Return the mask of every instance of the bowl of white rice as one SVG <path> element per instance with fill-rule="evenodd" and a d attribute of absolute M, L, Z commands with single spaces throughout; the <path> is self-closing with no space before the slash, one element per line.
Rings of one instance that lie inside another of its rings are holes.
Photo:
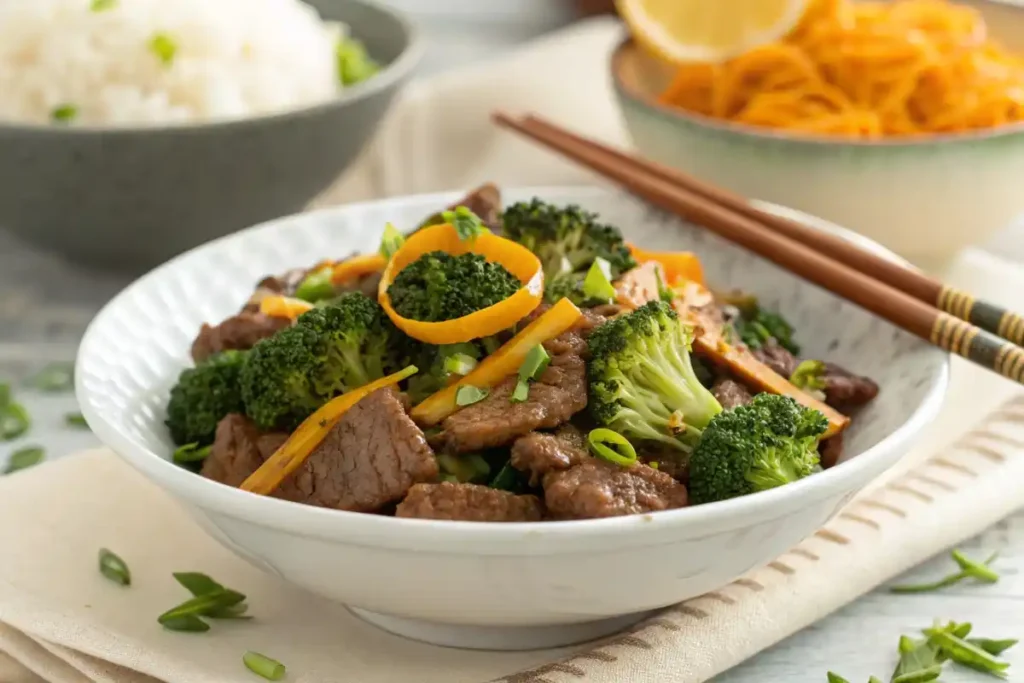
<path fill-rule="evenodd" d="M 298 211 L 332 183 L 358 155 L 383 118 L 397 90 L 414 69 L 420 52 L 412 26 L 401 15 L 370 0 L 1 0 L 0 5 L 0 150 L 0 227 L 83 263 L 140 271 L 205 241 L 262 221 Z"/>

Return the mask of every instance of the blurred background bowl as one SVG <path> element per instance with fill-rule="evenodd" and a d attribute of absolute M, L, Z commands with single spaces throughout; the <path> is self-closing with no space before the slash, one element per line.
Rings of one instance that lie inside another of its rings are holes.
<path fill-rule="evenodd" d="M 881 243 L 925 269 L 941 271 L 962 248 L 982 243 L 1024 213 L 1024 193 L 1020 192 L 1018 179 L 1024 174 L 1024 127 L 1014 126 L 993 130 L 930 137 L 919 141 L 861 141 L 805 137 L 709 119 L 656 103 L 657 97 L 672 77 L 672 69 L 648 55 L 628 38 L 612 53 L 611 66 L 614 89 L 629 133 L 637 149 L 645 156 L 753 198 L 789 206 L 844 225 Z M 975 0 L 965 3 L 980 9 L 996 38 L 1024 54 L 1024 7 L 1013 3 Z"/>
<path fill-rule="evenodd" d="M 223 122 L 146 128 L 79 128 L 0 124 L 0 226 L 40 246 L 60 253 L 79 263 L 140 272 L 201 243 L 269 219 L 297 212 L 338 178 L 368 142 L 387 111 L 399 87 L 415 69 L 420 51 L 413 26 L 398 12 L 368 0 L 307 0 L 327 20 L 344 22 L 383 67 L 378 74 L 329 102 L 284 113 Z"/>

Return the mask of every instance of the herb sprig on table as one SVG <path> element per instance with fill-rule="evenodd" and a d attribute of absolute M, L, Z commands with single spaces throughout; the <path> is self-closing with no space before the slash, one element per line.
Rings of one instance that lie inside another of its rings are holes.
<path fill-rule="evenodd" d="M 949 586 L 954 585 L 966 579 L 971 579 L 983 583 L 996 583 L 1000 578 L 998 573 L 989 567 L 998 555 L 994 553 L 983 562 L 978 562 L 966 557 L 961 551 L 954 549 L 951 553 L 951 558 L 960 567 L 960 571 L 949 575 L 939 580 L 932 582 L 917 584 L 897 585 L 890 588 L 891 592 L 908 594 L 934 591 Z"/>

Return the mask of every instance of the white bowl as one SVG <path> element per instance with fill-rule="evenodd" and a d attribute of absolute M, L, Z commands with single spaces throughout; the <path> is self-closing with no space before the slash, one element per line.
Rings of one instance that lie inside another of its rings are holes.
<path fill-rule="evenodd" d="M 832 137 L 795 134 L 712 119 L 657 103 L 657 98 L 671 79 L 672 71 L 627 39 L 614 51 L 610 65 L 614 89 L 627 129 L 636 147 L 644 156 L 747 196 L 800 210 L 847 227 L 884 245 L 927 270 L 942 271 L 962 248 L 982 243 L 1024 213 L 1024 197 L 1016 181 L 1024 174 L 1024 125 L 908 140 L 857 141 Z M 1024 10 L 994 4 L 1005 11 L 1024 14 Z"/>
<path fill-rule="evenodd" d="M 823 525 L 857 491 L 897 461 L 939 409 L 949 374 L 946 354 L 754 256 L 623 195 L 596 189 L 529 189 L 507 193 L 509 202 L 539 196 L 553 202 L 582 204 L 624 229 L 628 238 L 651 248 L 692 248 L 702 256 L 710 281 L 758 292 L 766 306 L 779 308 L 793 322 L 809 354 L 827 357 L 876 379 L 882 387 L 879 397 L 857 417 L 847 440 L 849 458 L 836 467 L 786 487 L 730 501 L 654 514 L 589 521 L 507 524 L 429 521 L 335 511 L 254 495 L 207 480 L 170 463 L 171 443 L 163 422 L 167 391 L 189 359 L 188 349 L 202 322 L 219 320 L 237 310 L 261 276 L 357 250 L 374 250 L 386 221 L 408 228 L 457 198 L 455 194 L 399 198 L 295 216 L 259 226 L 190 251 L 138 280 L 107 305 L 90 325 L 78 354 L 76 381 L 81 409 L 97 435 L 137 469 L 182 502 L 209 533 L 240 556 L 296 585 L 351 606 L 359 615 L 393 632 L 435 643 L 473 648 L 518 649 L 570 644 L 612 632 L 655 610 L 719 587 L 768 562 Z M 765 207 L 857 240 L 837 227 L 780 208 Z"/>

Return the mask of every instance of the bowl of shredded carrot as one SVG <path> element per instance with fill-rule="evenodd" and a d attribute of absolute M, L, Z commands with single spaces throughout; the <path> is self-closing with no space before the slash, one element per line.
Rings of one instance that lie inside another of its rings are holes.
<path fill-rule="evenodd" d="M 1024 169 L 1024 7 L 984 0 L 956 4 L 943 0 L 895 0 L 891 2 L 854 2 L 850 0 L 814 0 L 797 26 L 782 40 L 750 49 L 723 62 L 668 65 L 645 51 L 629 37 L 613 53 L 611 64 L 615 88 L 629 132 L 644 155 L 752 197 L 787 205 L 841 223 L 877 240 L 925 268 L 940 269 L 964 247 L 983 240 L 1024 212 L 1024 197 L 1015 185 Z"/>

